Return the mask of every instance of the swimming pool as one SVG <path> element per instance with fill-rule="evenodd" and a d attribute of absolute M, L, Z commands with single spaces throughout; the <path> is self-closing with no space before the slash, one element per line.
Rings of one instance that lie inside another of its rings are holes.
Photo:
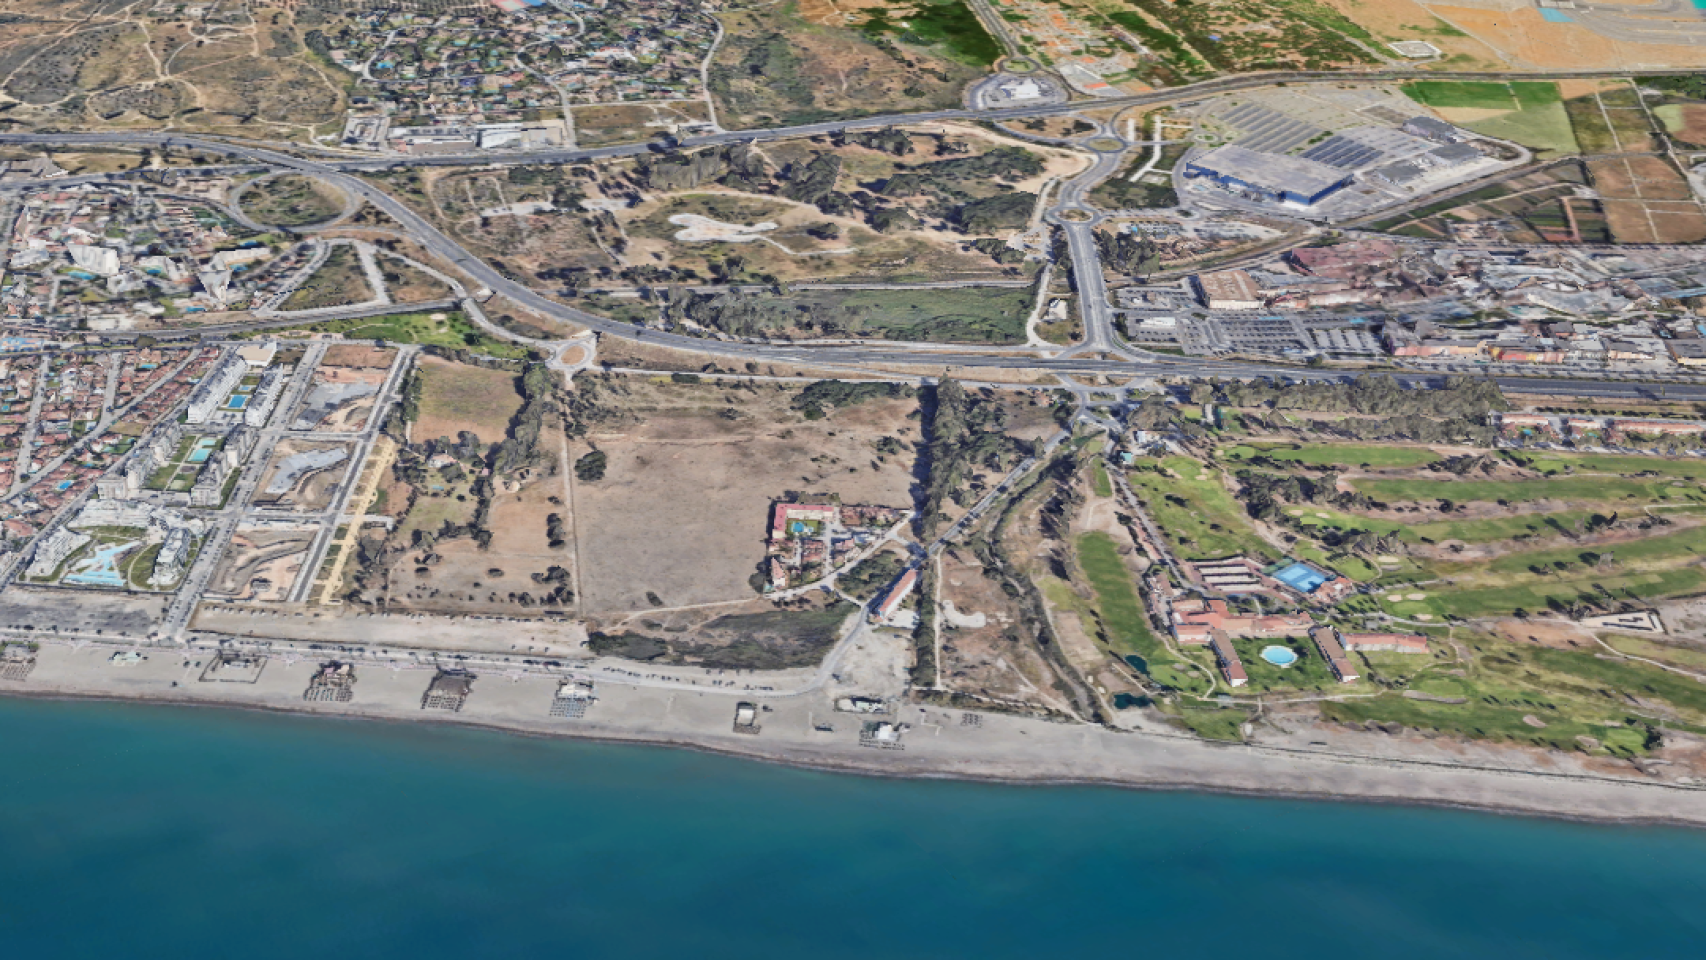
<path fill-rule="evenodd" d="M 1262 649 L 1260 655 L 1262 659 L 1275 666 L 1285 668 L 1295 664 L 1299 658 L 1295 652 L 1285 646 L 1271 645 Z"/>
<path fill-rule="evenodd" d="M 186 462 L 193 464 L 200 464 L 205 462 L 219 442 L 216 437 L 204 437 L 199 440 L 186 459 Z"/>
<path fill-rule="evenodd" d="M 137 545 L 133 542 L 125 542 L 96 550 L 92 557 L 78 562 L 75 571 L 64 576 L 61 582 L 79 585 L 110 587 L 123 587 L 126 581 L 116 568 L 116 559 Z"/>
<path fill-rule="evenodd" d="M 1312 592 L 1330 579 L 1329 575 L 1302 562 L 1294 562 L 1272 574 L 1272 576 L 1299 592 L 1307 594 Z"/>
<path fill-rule="evenodd" d="M 252 397 L 246 395 L 234 395 L 228 400 L 227 409 L 240 410 L 244 408 Z"/>

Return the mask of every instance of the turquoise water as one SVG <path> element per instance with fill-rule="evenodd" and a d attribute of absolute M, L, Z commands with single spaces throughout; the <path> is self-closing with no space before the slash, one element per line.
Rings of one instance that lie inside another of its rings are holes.
<path fill-rule="evenodd" d="M 548 957 L 696 960 L 1127 957 L 1398 958 L 1697 958 L 1706 939 L 1706 833 L 1670 829 L 1599 827 L 1461 812 L 1076 788 L 1035 788 L 845 777 L 668 750 L 533 740 L 477 731 L 132 705 L 0 701 L 0 942 L 7 957 L 335 958 Z"/>
<path fill-rule="evenodd" d="M 1261 658 L 1271 664 L 1278 667 L 1287 667 L 1295 663 L 1298 659 L 1298 655 L 1287 647 L 1272 645 L 1263 648 L 1260 652 Z"/>

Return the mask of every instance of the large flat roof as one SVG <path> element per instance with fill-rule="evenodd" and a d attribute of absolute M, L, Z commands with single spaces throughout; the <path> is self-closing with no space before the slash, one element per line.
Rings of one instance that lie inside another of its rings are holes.
<path fill-rule="evenodd" d="M 1192 165 L 1210 170 L 1221 176 L 1231 177 L 1245 183 L 1275 192 L 1286 191 L 1311 196 L 1337 185 L 1347 177 L 1347 173 L 1322 163 L 1295 157 L 1260 152 L 1233 145 L 1224 145 L 1188 162 Z"/>

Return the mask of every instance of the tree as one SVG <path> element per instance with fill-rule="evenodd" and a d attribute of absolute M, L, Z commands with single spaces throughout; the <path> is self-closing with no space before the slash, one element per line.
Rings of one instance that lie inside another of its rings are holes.
<path fill-rule="evenodd" d="M 578 480 L 587 483 L 594 483 L 602 480 L 605 474 L 608 462 L 607 454 L 599 450 L 595 450 L 576 460 L 575 471 Z"/>

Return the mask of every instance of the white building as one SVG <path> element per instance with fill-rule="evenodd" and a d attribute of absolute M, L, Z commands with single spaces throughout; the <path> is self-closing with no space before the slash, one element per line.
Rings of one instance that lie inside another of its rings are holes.
<path fill-rule="evenodd" d="M 205 423 L 247 372 L 247 364 L 234 353 L 225 354 L 211 371 L 200 382 L 192 395 L 187 411 L 187 422 L 193 424 Z"/>
<path fill-rule="evenodd" d="M 30 566 L 26 569 L 26 576 L 33 578 L 43 578 L 51 575 L 66 558 L 91 540 L 90 536 L 78 533 L 62 527 L 43 539 L 36 545 Z"/>
<path fill-rule="evenodd" d="M 157 555 L 149 580 L 150 585 L 159 586 L 175 583 L 182 578 L 192 540 L 190 530 L 185 527 L 176 527 L 170 531 Z"/>
<path fill-rule="evenodd" d="M 118 252 L 110 248 L 77 244 L 67 244 L 67 250 L 76 266 L 91 273 L 104 277 L 116 274 L 121 269 Z"/>
<path fill-rule="evenodd" d="M 244 410 L 244 423 L 251 427 L 263 427 L 269 419 L 281 396 L 286 377 L 283 367 L 269 367 L 264 374 L 260 382 L 250 398 Z"/>

